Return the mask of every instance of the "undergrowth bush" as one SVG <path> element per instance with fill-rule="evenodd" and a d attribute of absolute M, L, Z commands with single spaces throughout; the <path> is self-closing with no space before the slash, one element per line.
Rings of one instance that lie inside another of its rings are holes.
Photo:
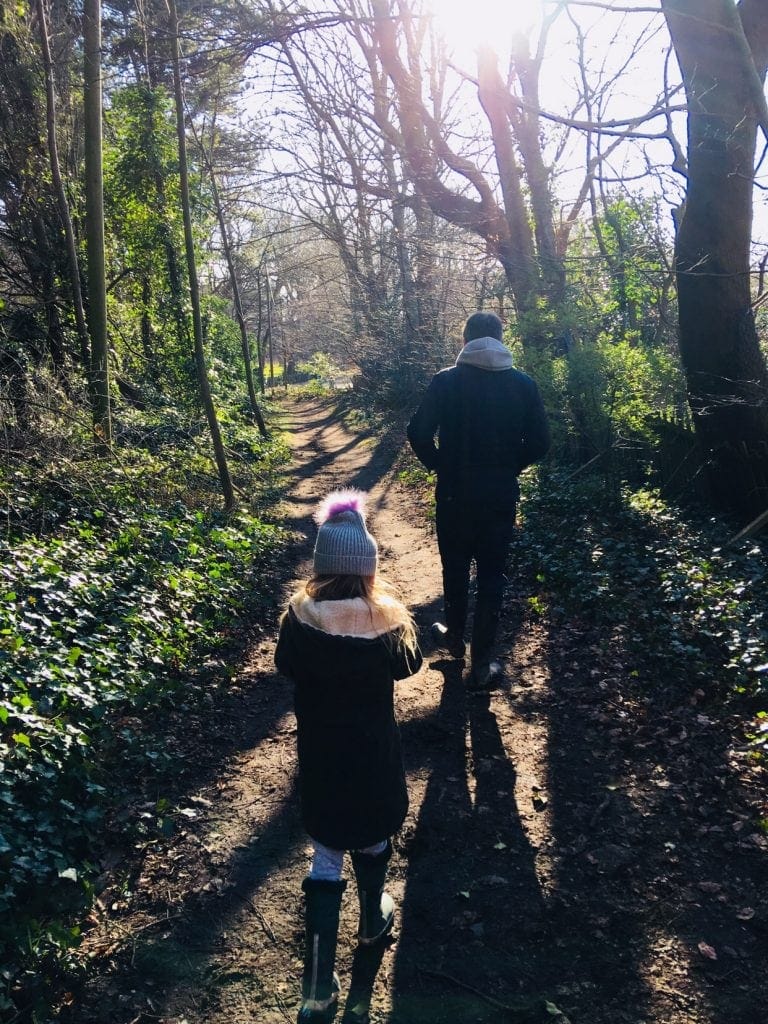
<path fill-rule="evenodd" d="M 680 370 L 663 348 L 644 348 L 604 337 L 594 340 L 574 342 L 568 354 L 552 357 L 548 354 L 527 352 L 522 356 L 523 367 L 537 381 L 550 416 L 554 457 L 559 461 L 582 462 L 608 450 L 616 444 L 631 444 L 635 439 L 654 444 L 656 439 L 649 425 L 655 415 L 677 407 L 684 392 Z"/>
<path fill-rule="evenodd" d="M 768 701 L 768 595 L 765 545 L 750 541 L 728 548 L 729 524 L 715 519 L 705 519 L 668 505 L 651 492 L 624 490 L 621 502 L 607 506 L 603 483 L 597 475 L 583 480 L 543 478 L 539 487 L 532 478 L 526 482 L 522 514 L 524 523 L 515 548 L 520 568 L 525 568 L 538 583 L 537 601 L 554 617 L 576 615 L 623 627 L 626 639 L 642 663 L 655 669 L 661 685 L 679 694 L 689 687 L 701 687 L 721 695 L 746 694 Z"/>
<path fill-rule="evenodd" d="M 168 774 L 173 760 L 161 732 L 163 715 L 176 705 L 193 705 L 204 696 L 208 679 L 193 674 L 210 652 L 229 646 L 256 613 L 274 599 L 269 583 L 275 552 L 285 543 L 285 532 L 265 516 L 287 450 L 280 441 L 263 442 L 252 428 L 234 420 L 226 425 L 227 442 L 241 494 L 252 500 L 229 518 L 222 514 L 204 438 L 167 415 L 160 422 L 138 414 L 120 428 L 133 447 L 119 449 L 114 463 L 57 456 L 47 464 L 35 457 L 6 470 L 2 486 L 13 495 L 0 552 L 0 936 L 2 942 L 0 1012 L 15 1006 L 13 995 L 54 970 L 79 936 L 77 918 L 93 897 L 94 861 L 106 817 L 123 795 L 127 781 Z"/>

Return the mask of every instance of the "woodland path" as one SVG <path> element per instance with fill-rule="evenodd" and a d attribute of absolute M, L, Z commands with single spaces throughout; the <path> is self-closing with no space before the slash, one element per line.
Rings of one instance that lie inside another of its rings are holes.
<path fill-rule="evenodd" d="M 395 941 L 378 959 L 353 959 L 357 909 L 352 884 L 346 893 L 337 963 L 344 993 L 352 970 L 374 973 L 372 1024 L 487 1024 L 493 1020 L 596 1024 L 754 1024 L 768 1003 L 765 963 L 768 932 L 765 840 L 754 826 L 759 786 L 733 748 L 729 723 L 714 723 L 696 693 L 681 706 L 656 707 L 643 695 L 646 682 L 622 662 L 622 635 L 602 636 L 581 622 L 553 631 L 534 612 L 514 574 L 506 604 L 502 647 L 509 683 L 486 697 L 467 697 L 460 667 L 425 648 L 425 665 L 417 676 L 398 685 L 397 708 L 409 781 L 411 811 L 396 842 L 389 887 L 399 906 Z M 89 983 L 62 1009 L 62 1020 L 85 1024 L 283 1024 L 296 1019 L 302 942 L 301 881 L 309 864 L 294 793 L 295 736 L 290 687 L 273 669 L 274 622 L 238 665 L 225 707 L 214 706 L 196 754 L 196 769 L 173 796 L 180 826 L 170 838 L 145 847 L 115 872 L 102 895 L 84 946 L 94 965 Z M 307 570 L 314 530 L 310 515 L 329 489 L 351 485 L 370 491 L 369 523 L 379 542 L 382 571 L 414 609 L 422 632 L 439 613 L 441 588 L 437 550 L 422 508 L 393 474 L 403 433 L 373 439 L 345 429 L 328 404 L 315 401 L 285 405 L 285 424 L 295 452 L 284 516 L 299 537 L 276 609 Z"/>

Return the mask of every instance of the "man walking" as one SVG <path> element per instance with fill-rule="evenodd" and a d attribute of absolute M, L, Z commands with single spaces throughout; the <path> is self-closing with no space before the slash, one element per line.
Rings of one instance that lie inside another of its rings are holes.
<path fill-rule="evenodd" d="M 549 428 L 538 388 L 530 377 L 514 368 L 510 352 L 502 343 L 503 323 L 494 313 L 476 312 L 467 319 L 463 331 L 464 344 L 454 366 L 435 374 L 407 428 L 408 439 L 418 459 L 431 471 L 436 471 L 436 528 L 443 573 L 445 624 L 435 622 L 431 632 L 436 645 L 458 659 L 464 658 L 471 560 L 476 562 L 477 594 L 471 636 L 471 687 L 482 690 L 494 685 L 502 670 L 492 657 L 505 583 L 504 570 L 513 533 L 520 472 L 543 457 L 549 448 Z"/>

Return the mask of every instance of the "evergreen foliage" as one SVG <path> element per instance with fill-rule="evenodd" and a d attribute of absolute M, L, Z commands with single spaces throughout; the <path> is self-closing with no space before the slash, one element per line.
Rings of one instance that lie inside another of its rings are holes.
<path fill-rule="evenodd" d="M 231 412 L 227 438 L 237 456 L 237 481 L 251 501 L 230 518 L 210 509 L 216 499 L 200 426 L 164 410 L 162 415 L 135 413 L 122 418 L 120 461 L 71 460 L 64 455 L 5 469 L 0 486 L 10 498 L 5 538 L 0 544 L 0 810 L 0 936 L 4 982 L 27 997 L 43 962 L 55 973 L 55 962 L 79 937 L 77 918 L 92 900 L 106 821 L 131 788 L 167 778 L 175 767 L 174 756 L 163 741 L 163 723 L 171 709 L 198 706 L 218 680 L 200 669 L 203 660 L 240 644 L 255 616 L 271 614 L 274 598 L 270 585 L 274 557 L 285 541 L 285 532 L 267 514 L 287 451 L 280 440 L 262 441 Z"/>
<path fill-rule="evenodd" d="M 677 509 L 650 491 L 624 489 L 616 502 L 608 504 L 603 480 L 598 473 L 577 481 L 552 472 L 527 482 L 522 525 L 516 547 L 518 567 L 524 569 L 536 587 L 530 602 L 557 625 L 568 621 L 597 619 L 615 629 L 617 638 L 630 651 L 635 670 L 659 687 L 659 699 L 681 699 L 700 686 L 720 704 L 741 696 L 753 696 L 758 704 L 768 700 L 768 596 L 765 547 L 750 540 L 729 548 L 727 524 Z"/>

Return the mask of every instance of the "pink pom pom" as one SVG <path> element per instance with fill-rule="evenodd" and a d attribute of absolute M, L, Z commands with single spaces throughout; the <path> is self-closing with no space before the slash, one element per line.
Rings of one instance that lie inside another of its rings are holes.
<path fill-rule="evenodd" d="M 365 492 L 353 490 L 331 492 L 322 502 L 314 516 L 316 522 L 320 525 L 329 519 L 345 511 L 355 511 L 364 516 L 366 496 Z"/>

